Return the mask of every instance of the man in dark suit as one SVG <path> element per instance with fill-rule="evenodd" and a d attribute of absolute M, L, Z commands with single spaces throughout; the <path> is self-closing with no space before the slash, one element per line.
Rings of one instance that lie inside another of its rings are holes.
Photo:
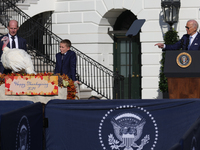
<path fill-rule="evenodd" d="M 7 46 L 8 47 L 12 49 L 15 48 L 19 49 L 23 49 L 23 50 L 27 51 L 26 40 L 18 36 L 17 37 L 17 32 L 19 28 L 18 26 L 18 22 L 15 20 L 10 20 L 8 24 L 7 30 L 8 28 L 9 33 L 5 35 L 0 37 L 0 59 L 3 52 L 2 50 L 3 42 L 1 40 L 4 36 L 8 36 L 9 37 L 9 41 L 10 41 Z M 3 66 L 1 60 L 0 62 L 0 73 L 5 73 L 5 74 L 13 72 L 9 69 L 5 69 Z"/>
<path fill-rule="evenodd" d="M 197 31 L 198 27 L 198 23 L 194 20 L 188 20 L 186 26 L 185 26 L 187 33 L 188 34 L 183 35 L 183 37 L 176 43 L 172 45 L 166 45 L 162 43 L 158 43 L 154 45 L 156 46 L 157 45 L 158 47 L 163 49 L 164 50 L 178 50 L 182 48 L 182 50 L 200 50 L 200 33 L 198 32 Z"/>
<path fill-rule="evenodd" d="M 66 75 L 74 81 L 76 81 L 76 61 L 77 61 L 75 52 L 70 50 L 71 44 L 70 40 L 66 39 L 60 42 L 60 52 L 56 54 L 56 65 L 54 73 L 56 74 L 58 73 L 62 74 L 60 75 L 64 74 Z"/>

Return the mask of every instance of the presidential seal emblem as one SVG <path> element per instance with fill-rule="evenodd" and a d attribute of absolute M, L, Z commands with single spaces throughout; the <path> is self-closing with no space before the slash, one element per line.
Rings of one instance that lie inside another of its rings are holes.
<path fill-rule="evenodd" d="M 111 110 L 107 112 L 101 121 L 99 128 L 99 137 L 101 145 L 105 150 L 112 150 L 114 149 L 119 150 L 136 150 L 149 149 L 153 150 L 156 146 L 156 145 L 158 138 L 158 128 L 155 120 L 150 113 L 143 108 L 134 106 L 128 106 L 121 106 Z M 124 112 L 124 108 L 125 108 L 127 107 L 129 111 Z M 116 110 L 121 110 L 120 113 Z M 108 132 L 108 127 L 110 130 L 110 132 Z"/>
<path fill-rule="evenodd" d="M 125 114 L 118 115 L 112 119 L 111 123 L 112 123 L 114 130 L 115 136 L 116 134 L 117 139 L 121 141 L 121 144 L 118 145 L 118 147 L 125 147 L 124 150 L 133 150 L 132 146 L 133 147 L 136 148 L 143 148 L 148 142 L 150 138 L 149 135 L 146 135 L 142 140 L 142 141 L 140 145 L 138 145 L 135 143 L 141 136 L 145 123 L 146 123 L 144 118 L 141 116 L 137 114 L 131 113 L 123 113 Z M 112 134 L 110 134 L 109 137 L 108 142 L 109 140 L 111 146 L 115 145 L 114 140 L 114 138 Z"/>
<path fill-rule="evenodd" d="M 184 68 L 188 67 L 191 63 L 192 61 L 192 59 L 189 53 L 183 52 L 179 54 L 176 59 L 177 64 L 181 67 Z"/>
<path fill-rule="evenodd" d="M 28 119 L 26 116 L 22 116 L 19 122 L 17 130 L 16 141 L 16 150 L 29 150 L 30 148 L 30 128 L 29 124 Z"/>

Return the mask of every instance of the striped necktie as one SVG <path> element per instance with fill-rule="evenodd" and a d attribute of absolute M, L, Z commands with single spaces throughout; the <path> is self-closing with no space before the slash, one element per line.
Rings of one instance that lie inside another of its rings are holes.
<path fill-rule="evenodd" d="M 192 36 L 189 37 L 189 40 L 188 51 L 190 47 L 192 42 Z"/>

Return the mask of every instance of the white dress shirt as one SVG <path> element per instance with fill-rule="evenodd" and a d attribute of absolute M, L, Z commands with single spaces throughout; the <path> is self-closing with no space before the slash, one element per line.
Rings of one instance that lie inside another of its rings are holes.
<path fill-rule="evenodd" d="M 16 38 L 14 39 L 16 48 L 19 48 L 18 41 L 18 39 L 16 35 L 14 37 Z M 9 34 L 8 33 L 9 39 L 10 43 L 9 41 L 10 45 L 10 48 L 12 48 L 12 36 Z"/>

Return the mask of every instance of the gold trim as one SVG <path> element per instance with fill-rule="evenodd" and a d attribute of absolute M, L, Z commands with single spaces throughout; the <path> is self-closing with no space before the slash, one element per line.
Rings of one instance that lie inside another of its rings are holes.
<path fill-rule="evenodd" d="M 190 56 L 191 55 L 185 52 L 183 52 L 179 54 L 176 59 L 177 64 L 181 67 L 184 68 L 188 67 L 191 63 L 192 61 L 192 57 Z M 189 61 L 187 65 L 182 65 L 179 61 L 179 59 L 181 55 L 185 55 L 189 57 Z"/>

